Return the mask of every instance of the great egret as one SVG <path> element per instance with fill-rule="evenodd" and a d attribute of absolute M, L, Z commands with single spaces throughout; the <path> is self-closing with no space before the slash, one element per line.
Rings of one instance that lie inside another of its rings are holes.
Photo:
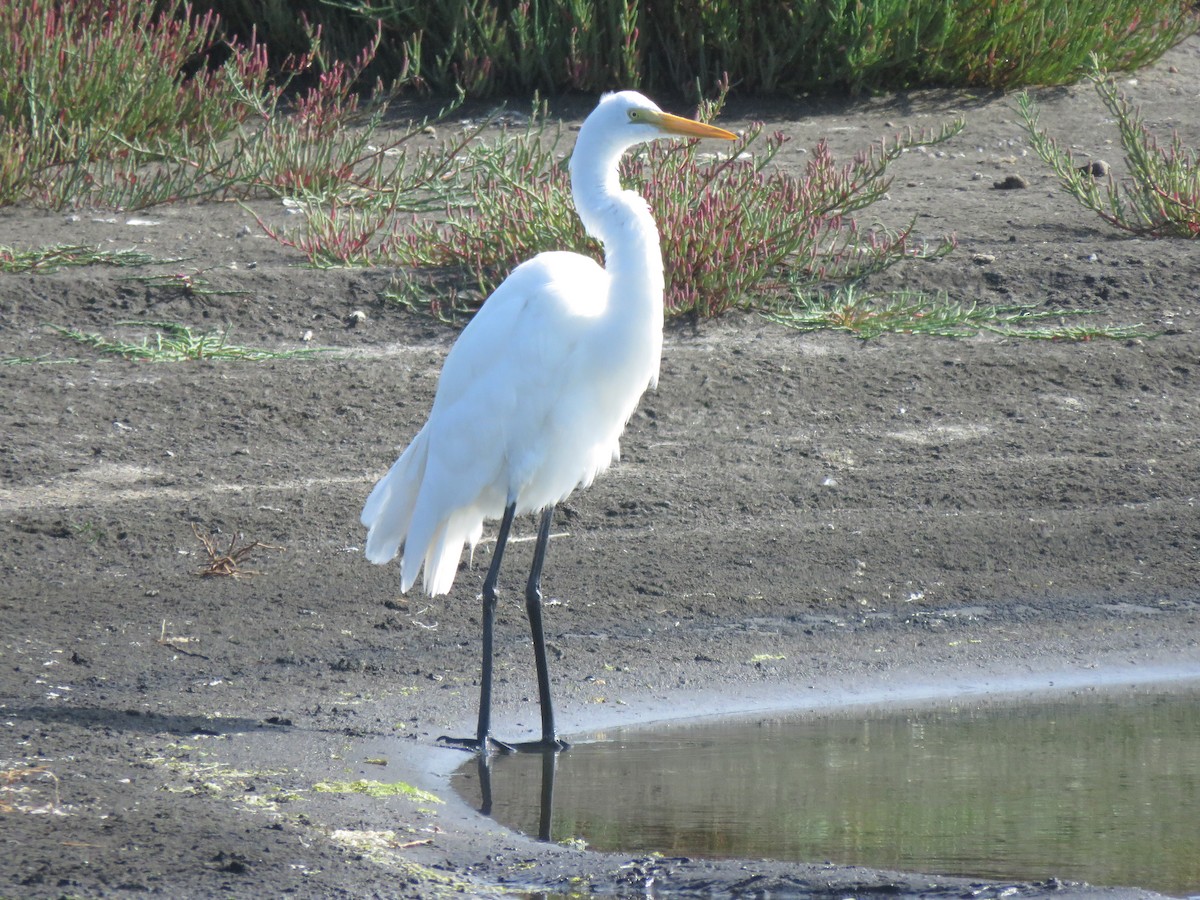
<path fill-rule="evenodd" d="M 372 563 L 388 563 L 402 548 L 401 591 L 408 592 L 424 566 L 423 587 L 431 596 L 446 593 L 452 586 L 465 545 L 476 546 L 485 520 L 501 518 L 494 552 L 483 586 L 481 690 L 476 738 L 440 739 L 466 749 L 563 749 L 568 745 L 556 735 L 542 622 L 540 582 L 554 507 L 577 487 L 588 485 L 619 456 L 619 438 L 645 390 L 657 384 L 662 346 L 664 277 L 658 230 L 643 197 L 620 187 L 618 165 L 623 152 L 636 145 L 672 135 L 737 139 L 726 130 L 666 113 L 639 93 L 628 91 L 605 95 L 581 127 L 570 162 L 573 199 L 586 230 L 604 244 L 605 268 L 585 256 L 567 252 L 544 252 L 514 269 L 463 331 L 446 358 L 427 422 L 368 497 L 360 519 L 368 529 L 365 554 Z M 494 739 L 490 724 L 494 614 L 499 570 L 514 515 L 541 511 L 541 518 L 525 598 L 534 646 L 542 724 L 541 740 L 512 745 Z"/>

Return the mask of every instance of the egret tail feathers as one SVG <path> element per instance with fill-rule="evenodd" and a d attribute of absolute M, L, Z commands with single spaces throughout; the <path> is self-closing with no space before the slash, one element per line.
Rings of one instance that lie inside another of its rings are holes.
<path fill-rule="evenodd" d="M 378 564 L 386 563 L 395 557 L 408 534 L 420 488 L 424 477 L 428 453 L 426 435 L 421 431 L 387 473 L 376 485 L 366 500 L 361 516 L 361 523 L 369 529 L 366 541 L 365 554 L 369 561 Z"/>
<path fill-rule="evenodd" d="M 437 531 L 424 557 L 424 575 L 423 586 L 427 594 L 435 596 L 449 592 L 453 584 L 465 545 L 469 543 L 473 547 L 482 531 L 479 517 L 470 515 L 472 511 L 468 510 L 465 515 L 461 512 L 448 518 Z"/>

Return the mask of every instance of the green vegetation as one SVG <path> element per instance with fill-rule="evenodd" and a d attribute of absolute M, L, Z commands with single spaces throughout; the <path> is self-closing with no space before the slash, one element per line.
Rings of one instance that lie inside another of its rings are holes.
<path fill-rule="evenodd" d="M 167 273 L 128 276 L 128 281 L 174 290 L 188 296 L 202 297 L 248 295 L 250 291 L 214 287 L 204 276 L 206 271 L 197 269 L 190 272 L 175 271 Z"/>
<path fill-rule="evenodd" d="M 548 128 L 536 107 L 530 126 L 485 139 L 485 122 L 434 136 L 427 120 L 396 127 L 387 106 L 398 90 L 423 87 L 476 93 L 638 85 L 672 94 L 683 84 L 720 98 L 702 105 L 701 117 L 715 116 L 733 78 L 740 93 L 889 88 L 918 83 L 999 86 L 1069 81 L 1090 58 L 1110 68 L 1142 66 L 1198 27 L 1192 2 L 1031 0 L 1008 4 L 970 0 L 879 0 L 873 3 L 666 4 L 651 0 L 580 0 L 566 6 L 518 1 L 450 0 L 434 9 L 395 2 L 308 3 L 317 27 L 297 26 L 292 4 L 240 0 L 202 4 L 233 21 L 243 37 L 230 39 L 213 12 L 197 13 L 177 0 L 154 7 L 125 0 L 37 1 L 0 11 L 0 63 L 8 76 L 0 89 L 0 204 L 133 209 L 194 200 L 283 199 L 302 213 L 291 230 L 259 223 L 264 232 L 318 266 L 389 265 L 403 270 L 392 294 L 400 302 L 451 319 L 468 314 L 516 262 L 550 246 L 599 254 L 572 211 L 562 131 Z M 964 127 L 959 120 L 921 134 L 898 134 L 839 164 L 820 142 L 802 172 L 786 173 L 772 164 L 786 139 L 752 126 L 728 156 L 694 143 L 654 146 L 625 160 L 624 179 L 647 196 L 662 229 L 671 314 L 715 316 L 730 308 L 758 309 L 794 327 L 847 327 L 864 337 L 887 330 L 957 333 L 992 315 L 992 329 L 1035 335 L 1029 310 L 958 306 L 938 297 L 870 296 L 855 291 L 860 279 L 903 260 L 939 257 L 954 248 L 952 238 L 916 241 L 910 228 L 861 230 L 853 217 L 883 196 L 890 184 L 889 164 L 908 150 L 937 145 Z M 1038 129 L 1030 101 L 1021 100 L 1036 145 L 1079 197 L 1118 224 L 1151 233 L 1196 233 L 1196 158 L 1177 144 L 1160 151 L 1123 99 L 1097 81 L 1120 123 L 1137 185 L 1102 197 Z M 78 343 L 131 359 L 264 358 L 312 354 L 310 349 L 276 352 L 230 346 L 224 333 L 193 334 L 184 324 L 150 323 L 158 333 L 135 344 L 59 328 Z M 138 253 L 62 246 L 32 250 L 0 249 L 0 271 L 46 270 L 66 264 L 141 265 L 152 261 Z M 196 295 L 219 293 L 197 272 L 139 278 Z"/>
<path fill-rule="evenodd" d="M 313 787 L 313 791 L 331 793 L 358 793 L 377 798 L 396 796 L 404 796 L 417 802 L 441 804 L 445 802 L 434 794 L 403 782 L 388 783 L 364 779 L 345 782 L 318 782 Z"/>
<path fill-rule="evenodd" d="M 51 326 L 65 337 L 105 354 L 114 355 L 130 360 L 141 360 L 159 362 L 175 362 L 189 360 L 215 359 L 260 360 L 305 357 L 326 351 L 322 348 L 304 348 L 285 350 L 270 350 L 232 345 L 227 342 L 228 329 L 196 335 L 186 325 L 166 322 L 123 322 L 114 323 L 118 326 L 133 326 L 153 329 L 153 335 L 144 337 L 140 342 L 129 342 L 56 326 Z"/>
<path fill-rule="evenodd" d="M 1036 152 L 1056 173 L 1064 190 L 1112 225 L 1135 234 L 1157 237 L 1200 238 L 1200 152 L 1183 146 L 1177 133 L 1172 133 L 1169 143 L 1164 147 L 1144 124 L 1140 114 L 1104 73 L 1094 70 L 1090 77 L 1100 98 L 1116 122 L 1128 175 L 1120 180 L 1095 172 L 1091 160 L 1078 160 L 1041 129 L 1038 108 L 1026 92 L 1017 97 L 1018 109 Z"/>
<path fill-rule="evenodd" d="M 779 133 L 764 136 L 761 126 L 752 127 L 727 155 L 715 155 L 698 142 L 655 145 L 624 160 L 623 181 L 646 196 L 659 223 L 668 284 L 667 313 L 713 317 L 733 307 L 752 307 L 758 296 L 790 281 L 852 281 L 906 259 L 942 256 L 954 247 L 947 237 L 932 246 L 913 240 L 908 229 L 898 234 L 859 231 L 851 215 L 879 199 L 889 187 L 888 164 L 910 149 L 935 145 L 957 134 L 964 125 L 958 120 L 929 135 L 904 134 L 858 154 L 850 163 L 838 165 L 824 143 L 818 144 L 803 175 L 792 175 L 770 166 L 786 139 Z M 384 265 L 461 273 L 475 290 L 469 297 L 451 291 L 430 310 L 448 319 L 468 314 L 518 262 L 546 249 L 569 249 L 599 258 L 599 247 L 584 231 L 573 209 L 561 131 L 548 129 L 535 123 L 498 141 L 477 143 L 462 152 L 458 165 L 460 192 L 475 202 L 452 201 L 441 218 L 401 222 L 394 214 L 394 194 L 360 194 L 326 204 L 311 202 L 303 208 L 304 220 L 296 232 L 271 236 L 305 253 L 314 265 Z M 394 298 L 411 307 L 422 307 L 420 289 L 406 283 L 395 290 Z M 715 117 L 719 101 L 702 108 L 702 118 Z"/>
<path fill-rule="evenodd" d="M 319 62 L 320 33 L 311 33 L 307 51 L 271 70 L 264 45 L 255 41 L 226 43 L 216 17 L 195 17 L 177 0 L 160 16 L 153 15 L 154 6 L 122 0 L 82 0 L 60 4 L 39 1 L 0 8 L 0 69 L 7 75 L 0 86 L 0 206 L 24 202 L 47 208 L 98 206 L 129 210 L 185 200 L 318 195 L 366 180 L 373 184 L 402 178 L 408 159 L 400 149 L 419 129 L 373 146 L 392 86 L 375 85 L 376 102 L 362 104 L 357 89 L 362 73 L 375 57 L 374 41 L 349 61 Z M 229 58 L 212 69 L 205 63 L 219 47 Z M 310 79 L 308 88 L 291 90 L 298 77 Z"/>
<path fill-rule="evenodd" d="M 768 319 L 799 331 L 842 330 L 865 340 L 890 333 L 966 337 L 986 332 L 1003 336 L 1033 339 L 1085 341 L 1096 339 L 1130 339 L 1151 337 L 1155 333 L 1139 325 L 1127 326 L 1105 325 L 1074 321 L 1095 314 L 1084 310 L 1047 309 L 1030 305 L 986 305 L 957 303 L 944 294 L 934 295 L 907 291 L 873 294 L 851 285 L 841 289 L 817 293 L 798 292 L 792 300 L 763 313 Z"/>
<path fill-rule="evenodd" d="M 769 0 L 681 5 L 653 0 L 581 0 L 565 5 L 520 0 L 448 0 L 440 4 L 309 3 L 322 28 L 304 28 L 283 0 L 229 0 L 200 5 L 229 14 L 245 36 L 231 39 L 214 13 L 196 14 L 180 0 L 152 5 L 123 0 L 35 0 L 0 8 L 0 205 L 28 202 L 45 207 L 102 206 L 132 209 L 197 198 L 319 197 L 363 187 L 396 192 L 398 209 L 413 192 L 434 193 L 454 148 L 407 153 L 418 127 L 385 140 L 380 132 L 388 96 L 406 87 L 475 94 L 637 87 L 672 96 L 685 87 L 707 95 L 736 82 L 739 93 L 890 89 L 928 83 L 996 88 L 1070 81 L 1085 72 L 1090 54 L 1112 70 L 1143 66 L 1200 25 L 1191 0 L 1027 0 L 1015 4 L 980 0 L 880 0 L 870 3 L 800 1 L 782 6 Z M 383 74 L 367 103 L 359 95 L 372 72 Z M 263 34 L 289 49 L 270 55 Z"/>
<path fill-rule="evenodd" d="M 104 250 L 81 245 L 55 245 L 47 247 L 28 249 L 0 246 L 0 272 L 13 273 L 33 271 L 48 272 L 67 266 L 104 265 L 119 267 L 139 266 L 162 262 L 143 252 L 131 249 L 119 250 Z"/>
<path fill-rule="evenodd" d="M 194 64 L 196 56 L 219 39 L 218 23 L 213 17 L 153 16 L 153 4 L 84 2 L 60 3 L 37 0 L 0 7 L 0 70 L 6 74 L 0 85 L 0 204 L 42 196 L 49 202 L 84 193 L 89 186 L 88 163 L 127 157 L 128 141 L 150 142 L 161 148 L 179 148 L 194 134 L 213 142 L 221 139 L 251 111 L 238 101 L 238 92 L 257 93 L 266 89 L 268 74 L 264 57 L 253 47 L 238 47 L 229 64 L 213 73 L 199 67 L 188 80 L 178 74 Z M 168 11 L 181 15 L 185 9 L 176 1 Z"/>
<path fill-rule="evenodd" d="M 728 73 L 741 92 L 792 94 L 816 90 L 888 90 L 931 84 L 1002 89 L 1028 84 L 1055 84 L 1074 81 L 1086 71 L 1089 52 L 1098 54 L 1106 68 L 1123 71 L 1147 64 L 1197 27 L 1192 0 L 870 0 L 792 0 L 727 0 L 681 3 L 670 0 L 573 0 L 568 4 L 519 0 L 443 0 L 434 4 L 397 0 L 351 0 L 323 4 L 310 0 L 299 5 L 329 31 L 331 47 L 345 56 L 355 51 L 373 22 L 383 22 L 381 59 L 390 71 L 439 92 L 460 88 L 475 96 L 571 90 L 594 92 L 621 87 L 640 88 L 662 96 L 689 90 L 711 93 Z M 215 0 L 210 3 L 247 34 L 253 22 L 269 43 L 295 47 L 304 41 L 291 5 L 280 0 Z"/>
<path fill-rule="evenodd" d="M 38 356 L 4 357 L 0 358 L 0 365 L 8 366 L 54 364 L 74 364 L 79 362 L 79 359 L 72 357 L 57 357 L 46 354 Z"/>

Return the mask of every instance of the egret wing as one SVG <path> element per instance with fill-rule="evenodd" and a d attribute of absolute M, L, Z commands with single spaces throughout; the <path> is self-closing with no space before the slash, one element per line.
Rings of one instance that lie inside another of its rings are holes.
<path fill-rule="evenodd" d="M 484 519 L 499 517 L 508 503 L 520 499 L 526 485 L 535 480 L 548 455 L 547 429 L 553 429 L 572 388 L 581 357 L 580 343 L 607 296 L 607 273 L 591 259 L 568 253 L 547 253 L 519 266 L 488 300 L 464 330 L 445 360 L 429 421 L 388 475 L 369 497 L 363 520 L 388 541 L 372 556 L 372 535 L 368 535 L 368 553 L 373 560 L 403 545 L 402 589 L 410 587 L 424 564 L 426 589 L 432 594 L 449 590 L 464 545 L 478 542 Z M 566 493 L 581 479 L 577 478 L 559 493 Z"/>

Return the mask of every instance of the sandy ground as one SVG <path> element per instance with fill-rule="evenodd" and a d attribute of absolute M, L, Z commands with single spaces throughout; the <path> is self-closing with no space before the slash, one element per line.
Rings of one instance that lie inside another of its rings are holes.
<path fill-rule="evenodd" d="M 49 356 L 73 362 L 0 366 L 0 896 L 405 897 L 527 889 L 651 893 L 1003 896 L 1014 884 L 812 865 L 612 857 L 540 843 L 503 830 L 450 792 L 448 774 L 467 757 L 435 746 L 436 735 L 472 731 L 477 687 L 477 594 L 491 551 L 484 543 L 447 598 L 401 597 L 395 570 L 365 563 L 357 517 L 367 491 L 423 421 L 452 332 L 380 301 L 391 272 L 312 271 L 261 234 L 243 209 L 222 205 L 151 210 L 142 226 L 119 214 L 0 210 L 0 245 L 83 243 L 188 259 L 150 272 L 202 271 L 213 287 L 246 294 L 205 296 L 138 279 L 145 272 L 94 267 L 0 277 L 0 358 Z M 1146 325 L 1155 338 L 1081 343 L 892 336 L 865 343 L 831 331 L 803 336 L 748 315 L 668 328 L 660 389 L 646 398 L 626 433 L 623 462 L 559 511 L 546 574 L 554 684 L 566 736 L 668 717 L 1041 690 L 1111 687 L 1200 674 L 1197 579 L 1200 562 L 1197 294 L 1200 254 L 1193 244 L 1126 237 L 1073 204 L 1027 147 L 1010 98 L 920 93 L 839 105 L 796 103 L 731 108 L 724 125 L 761 117 L 795 137 L 780 162 L 796 166 L 822 134 L 844 155 L 904 126 L 930 126 L 962 113 L 968 129 L 939 153 L 910 154 L 898 163 L 891 194 L 862 219 L 959 237 L 950 258 L 889 271 L 879 284 L 946 290 L 960 300 L 1090 309 L 1099 323 Z M 67 341 L 47 325 L 138 335 L 124 320 L 180 322 L 201 330 L 229 323 L 236 344 L 339 347 L 315 359 L 151 365 L 105 358 Z M 530 543 L 511 548 L 498 633 L 497 733 L 515 740 L 538 727 L 529 640 L 518 596 Z M 1200 40 L 1190 40 L 1126 85 L 1151 124 L 1200 146 Z M 1120 165 L 1115 129 L 1088 86 L 1040 92 L 1046 124 L 1082 152 Z M 265 544 L 242 563 L 259 576 L 198 578 L 207 555 L 195 533 Z M 360 778 L 410 784 L 436 796 L 378 796 L 316 789 Z M 1095 894 L 1087 886 L 1017 884 L 1019 896 Z M 1011 173 L 1028 179 L 1024 191 L 992 188 Z"/>

